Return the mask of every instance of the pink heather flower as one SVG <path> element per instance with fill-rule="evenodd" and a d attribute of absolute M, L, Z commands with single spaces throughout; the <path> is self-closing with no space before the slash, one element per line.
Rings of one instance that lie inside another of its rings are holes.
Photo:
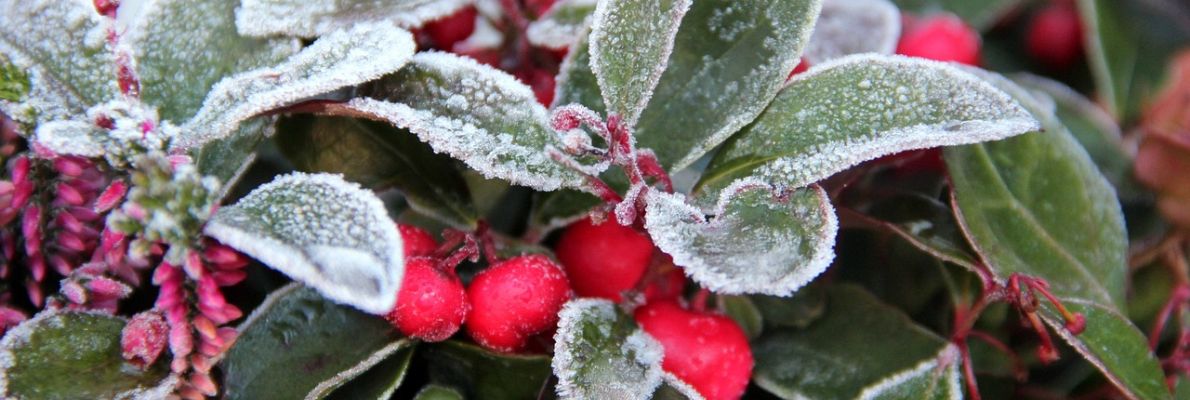
<path fill-rule="evenodd" d="M 28 316 L 22 312 L 18 310 L 5 305 L 0 307 L 0 336 L 8 330 L 22 322 L 28 318 Z"/>
<path fill-rule="evenodd" d="M 170 329 L 160 312 L 151 310 L 134 315 L 122 332 L 121 344 L 123 357 L 137 367 L 144 369 L 153 364 L 162 352 L 166 344 Z"/>
<path fill-rule="evenodd" d="M 184 321 L 171 321 L 169 333 L 169 343 L 171 351 L 175 358 L 184 359 L 186 355 L 190 354 L 194 347 L 193 338 L 190 325 Z"/>
<path fill-rule="evenodd" d="M 127 192 L 128 188 L 127 184 L 122 180 L 114 181 L 100 194 L 95 203 L 95 211 L 100 212 L 106 212 L 116 207 L 124 198 Z"/>
<path fill-rule="evenodd" d="M 70 177 L 78 177 L 82 175 L 86 169 L 89 169 L 93 166 L 87 161 L 79 157 L 58 157 L 53 160 L 54 171 L 55 169 L 59 174 Z"/>

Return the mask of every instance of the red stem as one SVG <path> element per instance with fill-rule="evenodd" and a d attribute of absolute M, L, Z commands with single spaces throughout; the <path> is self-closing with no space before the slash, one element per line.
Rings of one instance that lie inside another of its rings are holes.
<path fill-rule="evenodd" d="M 1149 344 L 1151 349 L 1156 350 L 1160 337 L 1172 315 L 1174 310 L 1185 306 L 1185 302 L 1190 299 L 1190 287 L 1184 285 L 1180 285 L 1174 289 L 1170 297 L 1159 313 L 1155 321 L 1149 336 Z"/>

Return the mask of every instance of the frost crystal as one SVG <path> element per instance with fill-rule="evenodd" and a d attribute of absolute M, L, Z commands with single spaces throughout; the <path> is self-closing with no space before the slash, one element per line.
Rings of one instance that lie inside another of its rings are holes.
<path fill-rule="evenodd" d="M 279 178 L 258 188 L 234 205 L 221 208 L 205 227 L 206 234 L 316 289 L 329 298 L 374 314 L 381 314 L 392 310 L 403 274 L 402 244 L 396 228 L 380 200 L 372 193 L 335 175 L 294 173 Z"/>
<path fill-rule="evenodd" d="M 559 313 L 558 331 L 555 335 L 555 353 L 552 363 L 554 374 L 558 377 L 557 392 L 561 399 L 641 399 L 649 397 L 661 383 L 662 377 L 661 363 L 664 352 L 661 344 L 646 333 L 636 327 L 629 317 L 617 312 L 615 305 L 609 301 L 598 299 L 577 299 L 567 303 Z"/>
<path fill-rule="evenodd" d="M 750 294 L 789 295 L 823 272 L 834 258 L 833 247 L 837 230 L 837 222 L 834 211 L 825 192 L 818 186 L 792 191 L 773 188 L 761 180 L 749 178 L 738 181 L 722 192 L 715 218 L 708 222 L 699 209 L 687 204 L 681 195 L 650 191 L 646 198 L 646 229 L 658 248 L 672 256 L 676 265 L 682 266 L 687 275 L 704 287 L 721 294 Z"/>
<path fill-rule="evenodd" d="M 890 54 L 895 51 L 901 28 L 901 17 L 898 8 L 887 0 L 825 0 L 812 35 L 803 56 L 812 66 L 847 55 L 863 53 L 873 53 Z"/>
<path fill-rule="evenodd" d="M 547 112 L 537 101 L 531 90 L 508 74 L 478 63 L 471 59 L 445 53 L 428 52 L 415 55 L 408 66 L 382 80 L 365 85 L 358 91 L 368 96 L 355 99 L 345 105 L 358 115 L 388 122 L 411 131 L 436 151 L 463 161 L 470 167 L 490 178 L 497 178 L 544 191 L 551 191 L 564 187 L 583 188 L 586 182 L 581 175 L 550 158 L 546 146 L 561 147 L 561 141 L 550 127 Z"/>
<path fill-rule="evenodd" d="M 529 24 L 526 33 L 527 40 L 535 46 L 553 49 L 565 49 L 577 41 L 585 29 L 589 15 L 594 11 L 597 0 L 559 0 L 546 13 L 536 20 Z"/>
<path fill-rule="evenodd" d="M 255 115 L 299 102 L 341 88 L 372 80 L 403 67 L 413 53 L 415 45 L 411 34 L 388 24 L 361 24 L 347 30 L 336 31 L 325 36 L 278 66 L 257 69 L 225 78 L 213 87 L 197 114 L 183 125 L 183 133 L 174 147 L 187 148 L 231 135 L 242 121 Z"/>
<path fill-rule="evenodd" d="M 287 35 L 310 38 L 320 36 L 332 31 L 351 27 L 363 23 L 385 21 L 407 28 L 416 27 L 424 22 L 448 16 L 474 0 L 244 0 L 237 11 L 236 20 L 240 33 L 251 36 Z"/>
<path fill-rule="evenodd" d="M 177 134 L 177 128 L 168 122 L 163 123 L 159 122 L 156 110 L 134 99 L 118 99 L 97 105 L 87 110 L 86 121 L 73 120 L 55 121 L 42 124 L 38 127 L 33 138 L 35 144 L 58 155 L 73 155 L 87 157 L 104 157 L 110 165 L 119 167 L 127 165 L 133 158 L 146 152 L 164 150 L 167 145 Z"/>
<path fill-rule="evenodd" d="M 667 1 L 603 1 L 598 4 L 592 20 L 589 52 L 591 57 L 591 67 L 597 79 L 609 114 L 615 114 L 621 117 L 625 126 L 632 127 L 647 104 L 668 62 L 680 22 L 690 7 L 690 0 L 671 0 Z"/>

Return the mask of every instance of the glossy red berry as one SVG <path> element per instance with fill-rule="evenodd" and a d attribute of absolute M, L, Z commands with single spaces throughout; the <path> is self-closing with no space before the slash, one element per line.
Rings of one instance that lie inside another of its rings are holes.
<path fill-rule="evenodd" d="M 680 269 L 674 268 L 655 278 L 648 283 L 643 290 L 643 294 L 647 303 L 659 301 L 676 301 L 683 293 L 686 282 L 686 278 L 684 272 Z"/>
<path fill-rule="evenodd" d="M 955 15 L 949 14 L 939 14 L 927 18 L 915 20 L 907 18 L 907 22 L 897 47 L 897 54 L 940 61 L 950 61 L 970 65 L 978 65 L 981 42 L 979 34 Z"/>
<path fill-rule="evenodd" d="M 398 224 L 398 229 L 401 236 L 404 253 L 405 258 L 433 256 L 439 245 L 431 233 L 421 228 L 412 225 Z"/>
<path fill-rule="evenodd" d="M 743 395 L 750 378 L 754 362 L 746 336 L 740 327 L 728 317 L 714 314 L 687 310 L 672 302 L 658 302 L 639 307 L 633 316 L 642 328 L 664 346 L 663 368 L 692 386 L 708 400 L 738 399 Z"/>
<path fill-rule="evenodd" d="M 581 297 L 599 297 L 617 302 L 621 301 L 621 293 L 635 287 L 645 273 L 652 259 L 654 246 L 648 236 L 630 227 L 620 225 L 612 218 L 605 219 L 602 224 L 595 224 L 587 217 L 566 227 L 556 247 L 557 257 L 565 269 L 576 294 Z"/>
<path fill-rule="evenodd" d="M 1052 2 L 1034 15 L 1028 28 L 1026 48 L 1031 56 L 1047 68 L 1058 71 L 1067 69 L 1077 62 L 1082 53 L 1082 28 L 1078 13 L 1074 5 L 1066 1 Z"/>
<path fill-rule="evenodd" d="M 396 306 L 385 318 L 404 334 L 411 337 L 432 342 L 445 340 L 457 332 L 464 321 L 470 309 L 466 290 L 454 272 L 440 268 L 437 258 L 419 257 L 407 260 L 403 279 Z"/>
<path fill-rule="evenodd" d="M 437 48 L 442 49 L 451 49 L 454 44 L 470 37 L 474 33 L 477 11 L 474 7 L 467 7 L 447 17 L 426 24 L 424 30 L 432 39 Z"/>
<path fill-rule="evenodd" d="M 480 345 L 491 350 L 502 352 L 514 352 L 524 349 L 532 336 L 546 332 L 556 327 L 560 309 L 572 296 L 567 277 L 559 265 L 544 255 L 535 254 L 515 257 L 491 266 L 475 276 L 468 289 L 468 296 L 472 304 L 472 310 L 467 318 L 465 327 L 470 336 Z"/>

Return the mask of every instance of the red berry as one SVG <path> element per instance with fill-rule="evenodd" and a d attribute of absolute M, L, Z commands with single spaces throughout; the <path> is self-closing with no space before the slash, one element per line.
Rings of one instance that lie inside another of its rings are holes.
<path fill-rule="evenodd" d="M 472 310 L 466 321 L 466 328 L 471 337 L 483 347 L 500 352 L 514 352 L 524 349 L 530 337 L 554 329 L 558 321 L 558 313 L 562 307 L 572 296 L 566 276 L 560 266 L 546 256 L 534 254 L 512 258 L 492 266 L 476 275 L 468 289 L 468 296 L 472 303 Z"/>
<path fill-rule="evenodd" d="M 470 49 L 457 45 L 453 47 L 451 51 L 456 54 L 474 59 L 480 63 L 495 68 L 500 68 L 502 61 L 502 53 L 497 49 L 480 48 L 476 49 Z"/>
<path fill-rule="evenodd" d="M 652 259 L 654 246 L 649 237 L 630 227 L 620 225 L 612 218 L 607 218 L 602 224 L 594 225 L 589 218 L 584 218 L 566 228 L 557 245 L 556 251 L 558 259 L 564 267 L 576 294 L 581 297 L 599 297 L 617 302 L 621 301 L 621 293 L 634 287 L 645 273 Z"/>
<path fill-rule="evenodd" d="M 446 271 L 439 268 L 437 259 L 425 257 L 407 259 L 403 281 L 396 306 L 385 318 L 407 336 L 427 341 L 434 342 L 445 340 L 457 332 L 464 321 L 470 308 L 467 297 L 467 293 L 458 277 L 451 271 Z"/>
<path fill-rule="evenodd" d="M 446 17 L 426 24 L 424 28 L 439 49 L 451 49 L 454 44 L 470 37 L 474 31 L 477 13 L 475 7 L 466 7 L 451 15 Z"/>
<path fill-rule="evenodd" d="M 978 33 L 956 16 L 949 14 L 941 14 L 915 21 L 907 18 L 907 22 L 897 47 L 897 54 L 940 61 L 951 61 L 971 65 L 978 65 L 981 39 Z"/>
<path fill-rule="evenodd" d="M 680 297 L 683 293 L 686 282 L 686 278 L 681 269 L 675 268 L 649 282 L 643 290 L 643 294 L 647 303 L 666 300 L 673 301 Z"/>
<path fill-rule="evenodd" d="M 549 10 L 555 2 L 555 0 L 525 0 L 524 3 L 526 8 L 531 12 L 533 16 L 538 17 L 542 16 L 545 12 Z"/>
<path fill-rule="evenodd" d="M 425 257 L 433 255 L 437 249 L 439 245 L 432 235 L 422 228 L 410 225 L 401 224 L 397 224 L 402 241 L 405 258 L 420 257 Z"/>
<path fill-rule="evenodd" d="M 1032 17 L 1027 35 L 1027 49 L 1030 55 L 1051 70 L 1065 70 L 1077 62 L 1082 53 L 1082 29 L 1079 16 L 1073 4 L 1066 2 L 1052 2 Z"/>
<path fill-rule="evenodd" d="M 554 75 L 543 69 L 533 68 L 519 70 L 514 75 L 524 83 L 531 87 L 539 103 L 548 107 L 553 101 L 555 89 L 555 80 Z"/>
<path fill-rule="evenodd" d="M 692 386 L 708 400 L 738 399 L 743 395 L 750 378 L 754 362 L 746 336 L 740 327 L 732 320 L 725 316 L 683 309 L 674 302 L 658 302 L 640 307 L 634 313 L 635 319 L 645 331 L 658 340 L 664 348 L 663 368 Z"/>

